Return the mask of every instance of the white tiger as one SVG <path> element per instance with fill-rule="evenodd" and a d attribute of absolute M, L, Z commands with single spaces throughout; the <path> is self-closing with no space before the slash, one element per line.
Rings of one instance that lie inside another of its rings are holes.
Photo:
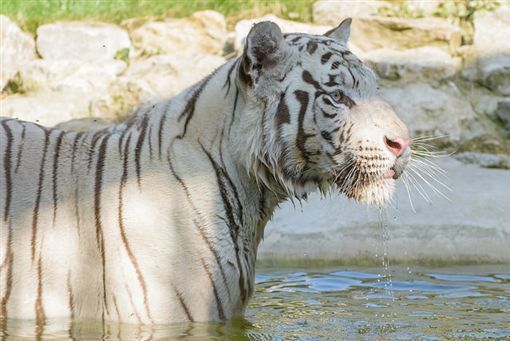
<path fill-rule="evenodd" d="M 7 318 L 34 319 L 42 331 L 49 318 L 91 319 L 149 324 L 188 321 L 224 320 L 243 314 L 254 289 L 254 268 L 257 249 L 267 222 L 278 203 L 289 198 L 304 198 L 314 190 L 326 191 L 333 185 L 349 197 L 380 206 L 391 198 L 395 179 L 401 174 L 410 156 L 410 141 L 407 129 L 388 104 L 378 97 L 375 75 L 347 48 L 351 19 L 347 20 L 323 36 L 296 33 L 283 35 L 278 26 L 270 22 L 259 23 L 250 30 L 243 55 L 222 66 L 211 75 L 168 102 L 151 106 L 126 123 L 112 128 L 87 133 L 66 132 L 8 118 L 0 120 L 0 205 L 1 229 L 0 270 L 1 280 L 0 315 L 5 325 Z"/>

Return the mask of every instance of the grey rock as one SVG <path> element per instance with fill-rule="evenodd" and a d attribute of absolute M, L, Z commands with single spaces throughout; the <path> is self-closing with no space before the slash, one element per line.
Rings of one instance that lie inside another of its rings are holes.
<path fill-rule="evenodd" d="M 439 18 L 431 18 L 409 19 L 369 16 L 367 17 L 360 17 L 353 21 L 353 26 L 351 32 L 352 41 L 360 48 L 365 51 L 382 48 L 401 50 L 426 46 L 431 46 L 440 48 L 448 52 L 453 52 L 460 46 L 461 36 L 460 29 L 450 24 L 446 20 Z"/>
<path fill-rule="evenodd" d="M 40 26 L 37 30 L 37 49 L 42 58 L 47 59 L 73 59 L 85 61 L 93 61 L 112 60 L 116 56 L 118 51 L 125 49 L 132 50 L 131 42 L 127 31 L 115 25 L 100 23 L 74 22 L 58 22 Z"/>
<path fill-rule="evenodd" d="M 413 82 L 421 80 L 436 81 L 451 77 L 459 71 L 461 63 L 460 58 L 455 58 L 440 48 L 434 47 L 421 47 L 413 49 L 401 50 L 380 49 L 367 52 L 363 56 L 363 60 L 372 67 L 381 78 L 392 80 L 398 80 L 408 82 Z"/>
<path fill-rule="evenodd" d="M 454 158 L 464 163 L 475 164 L 487 168 L 497 168 L 510 169 L 510 156 L 502 154 L 476 153 L 478 152 L 462 152 L 464 153 L 455 154 Z"/>
<path fill-rule="evenodd" d="M 24 32 L 11 20 L 6 16 L 0 14 L 0 58 L 1 62 L 0 75 L 0 91 L 4 88 L 7 83 L 24 64 L 36 58 L 34 39 L 28 34 Z"/>
<path fill-rule="evenodd" d="M 213 11 L 199 11 L 187 18 L 179 19 L 167 19 L 163 21 L 149 21 L 132 30 L 131 37 L 136 48 L 146 55 L 163 54 L 171 54 L 175 56 L 184 56 L 191 57 L 200 54 L 211 54 L 222 55 L 227 37 L 227 27 L 225 17 L 220 13 Z"/>
<path fill-rule="evenodd" d="M 470 80 L 479 82 L 499 95 L 510 96 L 510 41 L 508 38 L 508 32 L 510 32 L 510 5 L 506 3 L 502 3 L 501 7 L 494 11 L 489 13 L 480 12 L 476 14 L 474 22 L 475 32 L 473 44 L 465 54 L 465 67 L 462 73 L 463 77 Z"/>
<path fill-rule="evenodd" d="M 124 81 L 128 81 L 134 84 L 140 88 L 140 100 L 143 102 L 148 101 L 168 99 L 172 97 L 187 87 L 195 83 L 209 74 L 225 62 L 224 58 L 217 56 L 204 54 L 191 57 L 176 56 L 172 54 L 166 55 L 157 55 L 136 62 L 132 64 L 122 78 Z"/>
<path fill-rule="evenodd" d="M 386 84 L 381 89 L 381 94 L 394 108 L 396 112 L 408 126 L 413 135 L 422 134 L 436 136 L 445 136 L 443 140 L 454 144 L 480 136 L 487 132 L 487 128 L 474 111 L 469 103 L 454 83 L 450 82 L 435 89 L 427 83 L 413 83 L 403 86 L 392 84 Z"/>
<path fill-rule="evenodd" d="M 507 130 L 510 130 L 510 100 L 504 100 L 506 101 L 502 101 L 498 102 L 497 107 L 496 114 L 499 119 L 506 125 Z"/>
<path fill-rule="evenodd" d="M 267 226 L 264 239 L 259 249 L 258 260 L 263 262 L 278 261 L 291 261 L 301 263 L 315 260 L 358 263 L 370 260 L 380 265 L 382 253 L 386 252 L 391 262 L 506 262 L 510 262 L 510 211 L 507 204 L 510 200 L 510 171 L 480 168 L 474 165 L 465 165 L 450 158 L 439 163 L 448 176 L 441 181 L 451 188 L 452 192 L 435 183 L 448 196 L 449 201 L 427 189 L 431 203 L 427 202 L 414 189 L 411 196 L 413 203 L 412 207 L 403 183 L 398 186 L 394 203 L 380 214 L 378 210 L 348 200 L 336 194 L 321 200 L 318 195 L 311 196 L 302 206 L 284 203 Z"/>

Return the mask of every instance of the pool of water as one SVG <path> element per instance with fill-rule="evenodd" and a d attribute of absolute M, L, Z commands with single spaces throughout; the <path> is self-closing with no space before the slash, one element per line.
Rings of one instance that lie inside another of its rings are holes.
<path fill-rule="evenodd" d="M 510 340 L 510 265 L 482 265 L 445 268 L 392 267 L 388 269 L 344 267 L 337 268 L 293 269 L 261 268 L 257 270 L 256 291 L 244 318 L 223 323 L 200 323 L 181 325 L 164 325 L 149 327 L 113 324 L 104 326 L 86 321 L 68 326 L 54 321 L 45 328 L 44 337 L 51 339 L 119 339 L 128 340 L 151 339 L 177 339 L 182 338 L 200 340 L 208 339 L 217 340 L 229 339 L 240 340 L 324 340 L 352 339 L 431 340 L 456 339 L 495 339 Z M 7 339 L 34 338 L 33 324 L 28 321 L 9 320 L 6 329 Z"/>

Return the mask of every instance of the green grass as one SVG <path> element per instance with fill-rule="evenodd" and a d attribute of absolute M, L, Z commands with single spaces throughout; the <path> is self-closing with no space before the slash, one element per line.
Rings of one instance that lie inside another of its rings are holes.
<path fill-rule="evenodd" d="M 302 21 L 312 21 L 312 5 L 315 0 L 282 0 L 278 1 L 248 0 L 0 0 L 1 4 L 0 13 L 8 16 L 16 21 L 24 30 L 35 32 L 39 25 L 60 20 L 94 20 L 119 24 L 123 19 L 146 16 L 155 17 L 185 17 L 196 11 L 208 9 L 219 11 L 227 17 L 230 26 L 240 19 L 250 17 L 255 17 L 270 13 L 286 18 Z"/>

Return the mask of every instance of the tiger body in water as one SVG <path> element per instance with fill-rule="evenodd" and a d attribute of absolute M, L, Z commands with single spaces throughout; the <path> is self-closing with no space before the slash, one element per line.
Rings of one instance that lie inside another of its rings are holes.
<path fill-rule="evenodd" d="M 193 321 L 223 320 L 243 314 L 254 289 L 254 269 L 258 245 L 263 236 L 264 227 L 279 203 L 288 198 L 305 198 L 311 191 L 336 188 L 347 197 L 380 206 L 391 198 L 395 179 L 401 174 L 410 155 L 408 131 L 389 106 L 378 97 L 376 79 L 372 71 L 348 50 L 349 19 L 322 37 L 297 33 L 283 35 L 277 25 L 267 22 L 254 25 L 247 38 L 244 53 L 170 101 L 148 106 L 126 123 L 103 130 L 88 132 L 67 132 L 9 118 L 0 120 L 0 220 L 1 226 L 0 265 L 0 317 L 33 319 L 42 327 L 50 318 L 89 319 L 148 324 Z"/>

